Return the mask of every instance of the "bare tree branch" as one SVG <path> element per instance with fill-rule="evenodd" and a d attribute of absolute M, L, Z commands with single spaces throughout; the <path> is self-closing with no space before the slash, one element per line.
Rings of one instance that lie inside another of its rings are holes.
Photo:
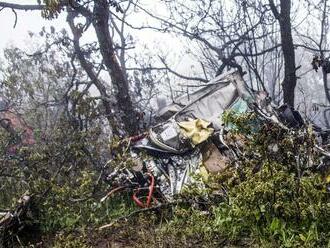
<path fill-rule="evenodd" d="M 166 62 L 165 59 L 159 56 L 159 57 L 161 61 L 164 65 L 167 70 L 178 77 L 182 78 L 183 79 L 196 81 L 200 81 L 206 83 L 208 82 L 208 80 L 203 78 L 197 77 L 191 77 L 183 75 L 171 69 Z"/>
<path fill-rule="evenodd" d="M 43 5 L 31 5 L 21 4 L 17 4 L 5 2 L 0 2 L 0 7 L 4 8 L 8 8 L 18 10 L 32 11 L 33 10 L 42 10 L 47 6 Z"/>

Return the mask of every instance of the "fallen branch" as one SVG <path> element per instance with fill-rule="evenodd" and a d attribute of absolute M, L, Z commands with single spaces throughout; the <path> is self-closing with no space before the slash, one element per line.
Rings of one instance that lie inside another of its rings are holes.
<path fill-rule="evenodd" d="M 100 201 L 101 202 L 103 202 L 109 197 L 115 193 L 125 188 L 125 187 L 120 186 L 116 188 L 111 190 L 111 191 L 107 193 L 107 195 L 103 197 Z"/>
<path fill-rule="evenodd" d="M 9 211 L 3 214 L 3 216 L 0 220 L 0 231 L 1 235 L 0 246 L 2 245 L 5 247 L 9 246 L 8 245 L 9 236 L 13 235 L 14 236 L 18 237 L 17 233 L 25 227 L 27 222 L 31 217 L 30 214 L 31 208 L 32 196 L 25 193 L 18 201 L 18 203 L 15 209 L 11 211 Z"/>

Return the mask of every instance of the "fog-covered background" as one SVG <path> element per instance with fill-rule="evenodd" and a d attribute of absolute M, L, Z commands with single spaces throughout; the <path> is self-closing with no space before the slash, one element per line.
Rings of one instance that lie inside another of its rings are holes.
<path fill-rule="evenodd" d="M 286 62 L 281 44 L 287 39 L 281 35 L 280 21 L 276 18 L 269 1 L 215 1 L 211 0 L 189 1 L 172 1 L 126 0 L 115 2 L 110 10 L 108 27 L 119 64 L 127 81 L 133 108 L 143 116 L 144 125 L 149 125 L 158 107 L 172 101 L 176 96 L 194 91 L 194 85 L 203 84 L 217 75 L 231 69 L 241 69 L 247 84 L 252 90 L 266 90 L 276 105 L 284 104 L 282 85 L 285 79 Z M 67 14 L 71 10 L 63 4 L 58 10 L 55 6 L 61 1 L 47 1 L 50 14 L 54 10 L 55 16 L 42 15 L 42 10 L 20 10 L 4 6 L 0 13 L 0 20 L 2 24 L 2 33 L 0 41 L 1 57 L 1 77 L 3 81 L 2 94 L 16 108 L 24 112 L 24 108 L 33 109 L 49 101 L 57 101 L 64 93 L 68 95 L 74 89 L 92 97 L 95 104 L 101 106 L 100 90 L 93 83 L 86 88 L 81 81 L 90 79 L 76 56 L 72 39 L 72 31 L 67 21 Z M 316 120 L 322 111 L 326 110 L 330 99 L 326 98 L 327 81 L 320 68 L 317 73 L 310 65 L 315 54 L 326 58 L 328 54 L 328 1 L 296 0 L 291 3 L 290 16 L 292 20 L 281 22 L 289 24 L 293 42 L 296 69 L 293 73 L 296 79 L 295 94 L 295 105 L 309 120 Z M 112 109 L 120 112 L 120 104 L 115 95 L 109 67 L 99 65 L 104 58 L 98 47 L 99 40 L 92 26 L 88 24 L 88 18 L 78 11 L 74 19 L 75 27 L 85 27 L 79 38 L 80 46 L 97 73 L 111 100 Z M 74 87 L 69 83 L 74 64 L 81 71 Z M 37 1 L 17 1 L 6 2 L 26 6 L 38 4 Z M 78 1 L 85 9 L 93 10 L 93 3 L 89 1 Z M 281 3 L 275 1 L 274 4 L 281 15 Z M 63 103 L 54 104 L 62 111 Z M 16 98 L 8 97 L 16 91 Z M 40 64 L 35 63 L 37 55 Z M 67 106 L 72 107 L 69 100 Z M 64 71 L 58 76 L 59 70 Z"/>

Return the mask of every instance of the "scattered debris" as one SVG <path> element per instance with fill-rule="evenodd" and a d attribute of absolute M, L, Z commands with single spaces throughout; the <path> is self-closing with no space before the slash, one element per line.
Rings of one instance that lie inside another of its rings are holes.
<path fill-rule="evenodd" d="M 156 204 L 160 201 L 171 201 L 175 195 L 181 192 L 184 186 L 194 182 L 194 174 L 220 173 L 228 166 L 229 162 L 240 156 L 240 149 L 244 144 L 244 139 L 236 137 L 235 142 L 226 137 L 227 131 L 234 128 L 231 123 L 224 123 L 222 117 L 225 111 L 233 112 L 240 114 L 251 112 L 255 113 L 261 122 L 269 121 L 286 130 L 291 129 L 299 129 L 305 124 L 299 112 L 286 105 L 275 107 L 268 96 L 267 92 L 262 91 L 252 93 L 245 84 L 238 72 L 231 72 L 227 74 L 218 76 L 205 86 L 189 96 L 180 97 L 173 103 L 158 111 L 158 119 L 163 121 L 150 129 L 146 137 L 142 137 L 131 145 L 131 153 L 139 165 L 139 170 L 126 168 L 116 169 L 107 179 L 111 186 L 130 188 L 133 192 L 133 200 L 142 208 L 149 207 L 151 203 Z M 316 147 L 324 156 L 329 156 L 329 152 L 318 146 Z M 322 130 L 314 125 L 315 130 L 319 130 L 321 137 L 327 137 Z M 147 198 L 146 202 L 142 203 L 139 198 Z M 276 150 L 276 144 L 269 149 Z M 255 123 L 257 131 L 258 123 Z"/>

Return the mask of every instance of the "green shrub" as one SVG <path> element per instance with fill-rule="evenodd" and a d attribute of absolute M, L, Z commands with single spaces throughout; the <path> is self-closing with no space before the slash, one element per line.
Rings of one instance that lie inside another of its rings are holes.
<path fill-rule="evenodd" d="M 327 175 L 316 170 L 316 166 L 320 163 L 320 156 L 313 147 L 315 143 L 315 138 L 311 129 L 307 126 L 299 130 L 285 130 L 271 123 L 262 123 L 252 114 L 238 115 L 231 113 L 225 113 L 224 120 L 232 125 L 227 138 L 232 146 L 235 142 L 241 155 L 233 161 L 227 171 L 211 178 L 212 182 L 218 181 L 218 188 L 222 190 L 224 197 L 221 203 L 217 203 L 210 197 L 207 211 L 190 207 L 177 207 L 174 216 L 158 230 L 161 236 L 175 234 L 186 240 L 199 238 L 208 247 L 217 247 L 223 240 L 228 245 L 246 245 L 280 247 L 302 247 L 329 246 L 330 204 L 325 179 Z M 192 189 L 187 192 L 200 192 Z M 208 191 L 203 190 L 203 195 Z"/>

